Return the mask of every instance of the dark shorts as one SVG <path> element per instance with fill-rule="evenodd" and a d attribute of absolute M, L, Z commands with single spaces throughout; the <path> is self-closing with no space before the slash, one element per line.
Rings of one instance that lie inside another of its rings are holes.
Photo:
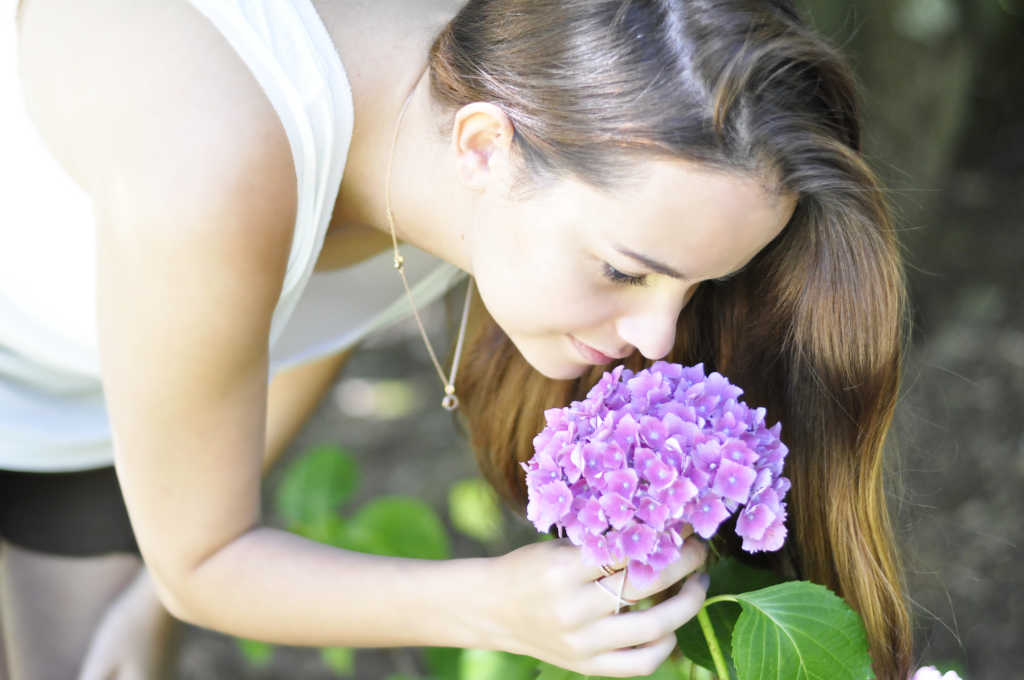
<path fill-rule="evenodd" d="M 115 553 L 139 553 L 114 468 L 65 473 L 31 473 L 0 470 L 0 539 L 34 551 L 65 556 L 84 557 Z"/>

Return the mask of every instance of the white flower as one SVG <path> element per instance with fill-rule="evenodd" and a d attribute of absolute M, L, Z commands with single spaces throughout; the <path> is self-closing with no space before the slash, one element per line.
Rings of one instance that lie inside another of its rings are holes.
<path fill-rule="evenodd" d="M 954 671 L 949 671 L 942 675 L 934 666 L 921 667 L 913 676 L 910 680 L 962 680 L 958 674 Z"/>

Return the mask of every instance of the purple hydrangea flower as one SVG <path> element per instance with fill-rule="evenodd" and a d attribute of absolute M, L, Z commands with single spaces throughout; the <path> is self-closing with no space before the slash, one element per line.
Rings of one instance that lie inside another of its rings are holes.
<path fill-rule="evenodd" d="M 640 589 L 655 581 L 659 572 L 679 558 L 684 524 L 690 524 L 698 535 L 709 539 L 727 518 L 737 513 L 736 530 L 746 551 L 777 551 L 786 540 L 786 495 L 791 485 L 781 474 L 788 448 L 780 441 L 781 424 L 767 428 L 765 408 L 752 409 L 738 399 L 743 391 L 717 372 L 705 375 L 702 363 L 692 367 L 660 362 L 636 374 L 620 366 L 605 374 L 583 401 L 545 412 L 547 427 L 534 439 L 535 455 L 524 467 L 529 495 L 527 516 L 542 533 L 555 526 L 575 544 L 582 546 L 585 560 L 596 565 L 627 559 L 629 580 Z"/>

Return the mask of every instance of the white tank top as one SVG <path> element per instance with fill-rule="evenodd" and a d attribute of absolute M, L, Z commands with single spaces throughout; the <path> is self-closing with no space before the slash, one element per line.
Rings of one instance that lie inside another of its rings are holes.
<path fill-rule="evenodd" d="M 35 471 L 74 471 L 113 464 L 110 428 L 103 395 L 96 337 L 95 232 L 91 198 L 56 164 L 26 114 L 17 73 L 16 0 L 0 0 L 0 325 L 0 468 Z M 292 149 L 298 185 L 296 224 L 286 274 L 270 330 L 271 373 L 347 348 L 369 334 L 406 316 L 410 308 L 388 252 L 340 271 L 313 273 L 342 178 L 353 127 L 352 95 L 341 60 L 310 0 L 190 0 L 220 31 L 252 71 L 280 117 Z M 425 305 L 440 296 L 463 275 L 458 269 L 408 245 L 402 250 L 417 305 Z"/>

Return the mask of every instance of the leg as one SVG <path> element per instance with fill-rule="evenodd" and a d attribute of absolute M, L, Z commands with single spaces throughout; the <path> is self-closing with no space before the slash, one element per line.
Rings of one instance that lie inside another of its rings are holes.
<path fill-rule="evenodd" d="M 78 558 L 49 555 L 27 550 L 6 542 L 0 556 L 0 595 L 10 680 L 75 680 L 94 631 L 109 607 L 133 580 L 141 565 L 137 557 L 125 554 Z"/>
<path fill-rule="evenodd" d="M 7 671 L 7 666 L 4 637 L 3 612 L 3 603 L 2 592 L 0 592 L 0 680 L 9 680 L 9 675 Z M 1 561 L 4 549 L 2 539 L 0 539 L 0 559 Z"/>

